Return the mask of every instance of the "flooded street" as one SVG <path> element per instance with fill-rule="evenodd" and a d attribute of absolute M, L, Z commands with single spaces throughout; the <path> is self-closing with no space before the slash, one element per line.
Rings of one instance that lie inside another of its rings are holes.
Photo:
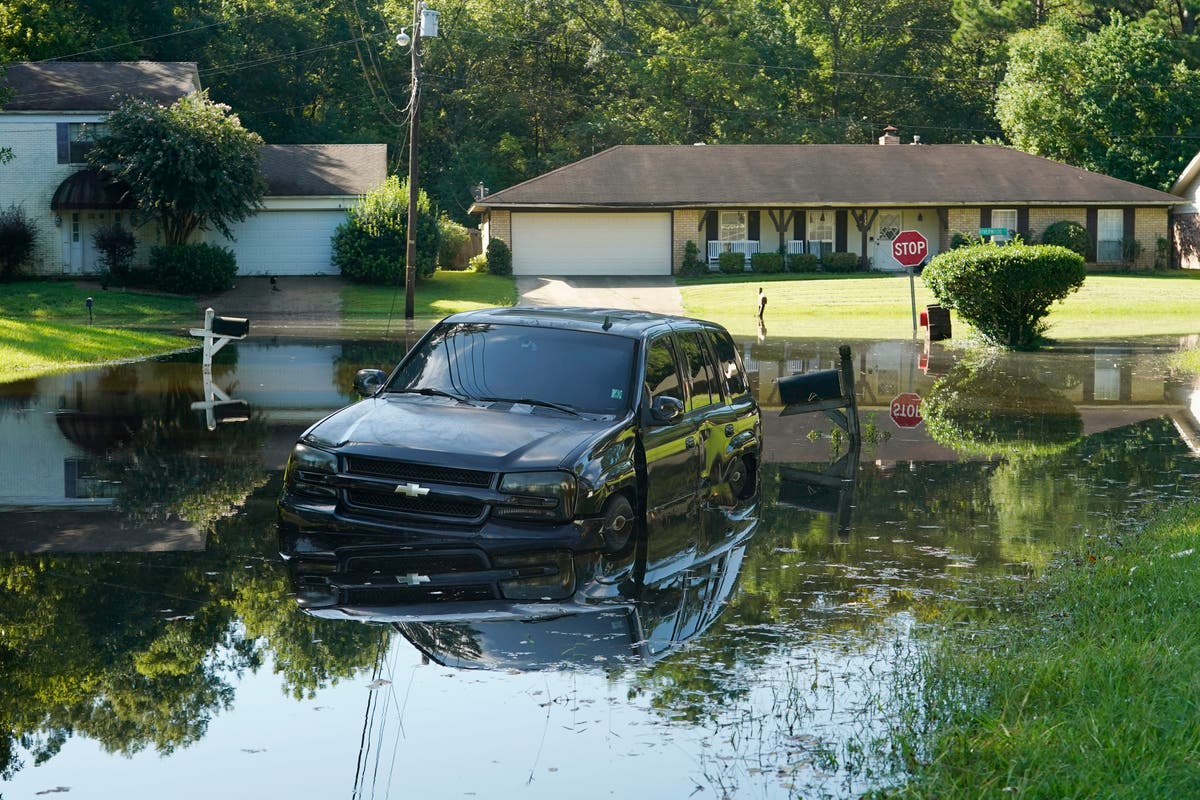
<path fill-rule="evenodd" d="M 526 618 L 491 611 L 483 597 L 462 597 L 421 615 L 385 591 L 338 599 L 314 590 L 333 573 L 417 575 L 419 563 L 367 550 L 336 566 L 283 559 L 274 520 L 285 461 L 298 435 L 315 420 L 354 399 L 352 382 L 359 367 L 392 367 L 413 341 L 246 340 L 217 354 L 211 386 L 203 382 L 199 353 L 0 385 L 0 797 L 10 800 L 54 793 L 90 798 L 171 797 L 448 797 L 846 798 L 903 780 L 887 757 L 894 671 L 918 656 L 920 626 L 955 614 L 955 606 L 986 580 L 1023 580 L 1090 537 L 1127 535 L 1158 510 L 1200 488 L 1200 380 L 1169 368 L 1170 353 L 1195 342 L 1167 339 L 1052 349 L 1038 354 L 967 354 L 910 341 L 851 342 L 865 442 L 855 455 L 823 414 L 781 415 L 777 378 L 836 365 L 839 342 L 773 340 L 739 342 L 763 414 L 765 455 L 759 502 L 706 513 L 692 527 L 649 531 L 639 565 L 627 580 L 589 583 L 587 597 L 548 603 L 532 596 Z M 896 424 L 891 401 L 906 392 L 920 396 L 923 420 L 912 428 Z"/>

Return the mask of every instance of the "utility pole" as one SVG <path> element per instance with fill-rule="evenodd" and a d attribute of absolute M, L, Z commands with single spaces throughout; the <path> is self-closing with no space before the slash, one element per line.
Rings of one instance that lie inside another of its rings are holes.
<path fill-rule="evenodd" d="M 419 108 L 420 102 L 420 82 L 419 75 L 420 61 L 419 48 L 421 36 L 421 13 L 423 4 L 422 0 L 414 0 L 414 8 L 412 24 L 410 121 L 408 177 L 408 200 L 405 283 L 406 290 L 405 309 L 405 319 L 410 320 L 414 318 L 416 272 L 415 268 L 417 231 L 418 165 Z"/>

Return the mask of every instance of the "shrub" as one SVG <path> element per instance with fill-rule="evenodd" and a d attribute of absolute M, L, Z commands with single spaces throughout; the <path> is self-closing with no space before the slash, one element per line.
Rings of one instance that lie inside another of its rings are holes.
<path fill-rule="evenodd" d="M 1075 222 L 1066 220 L 1053 223 L 1046 228 L 1041 237 L 1042 244 L 1051 245 L 1056 245 L 1068 248 L 1086 259 L 1090 249 L 1090 238 L 1085 227 Z"/>
<path fill-rule="evenodd" d="M 368 194 L 350 210 L 346 222 L 338 227 L 332 239 L 332 262 L 347 279 L 357 282 L 399 286 L 405 275 L 407 243 L 408 184 L 391 175 L 380 187 Z M 418 277 L 427 277 L 434 272 L 438 256 L 440 236 L 438 220 L 428 194 L 418 190 L 418 206 L 415 269 Z"/>
<path fill-rule="evenodd" d="M 152 248 L 149 261 L 149 268 L 154 286 L 162 290 L 176 293 L 199 294 L 210 294 L 231 289 L 237 270 L 236 258 L 230 249 L 206 243 L 163 245 Z"/>
<path fill-rule="evenodd" d="M 1062 246 L 1014 243 L 1003 246 L 984 244 L 961 248 L 938 254 L 921 274 L 925 283 L 943 306 L 953 309 L 988 341 L 1008 348 L 1031 349 L 1036 347 L 1045 328 L 1044 318 L 1048 314 L 1050 305 L 1080 288 L 1085 278 L 1084 257 Z"/>
<path fill-rule="evenodd" d="M 751 265 L 752 271 L 756 273 L 769 274 L 778 273 L 783 271 L 784 256 L 778 253 L 754 253 L 751 258 Z"/>
<path fill-rule="evenodd" d="M 796 273 L 816 272 L 819 265 L 819 260 L 816 254 L 808 253 L 798 253 L 796 254 L 790 254 L 787 258 L 787 266 L 789 271 Z"/>
<path fill-rule="evenodd" d="M 438 217 L 438 224 L 440 240 L 437 262 L 438 266 L 447 270 L 463 270 L 467 268 L 470 256 L 466 253 L 471 237 L 469 230 L 463 225 L 451 219 L 444 213 Z"/>
<path fill-rule="evenodd" d="M 1156 239 L 1155 248 L 1154 270 L 1164 270 L 1169 267 L 1171 258 L 1171 242 L 1165 237 L 1160 236 Z"/>
<path fill-rule="evenodd" d="M 840 273 L 846 273 L 851 272 L 857 269 L 859 262 L 859 258 L 856 254 L 848 252 L 835 252 L 826 254 L 822 260 L 822 266 L 825 272 Z"/>
<path fill-rule="evenodd" d="M 512 257 L 510 248 L 502 239 L 491 238 L 486 249 L 487 269 L 489 274 L 505 276 L 512 274 Z"/>
<path fill-rule="evenodd" d="M 26 217 L 23 208 L 11 205 L 7 211 L 0 211 L 0 280 L 9 281 L 17 276 L 22 266 L 32 257 L 37 240 L 38 232 Z"/>
<path fill-rule="evenodd" d="M 92 235 L 93 244 L 100 255 L 100 263 L 113 279 L 123 283 L 127 280 L 136 249 L 136 241 L 132 232 L 122 227 L 114 225 L 101 228 Z"/>
<path fill-rule="evenodd" d="M 955 249 L 974 245 L 982 243 L 982 239 L 977 236 L 973 236 L 956 230 L 950 237 L 949 249 Z"/>
<path fill-rule="evenodd" d="M 708 265 L 699 257 L 699 249 L 695 241 L 689 239 L 685 244 L 683 258 L 680 269 L 680 275 L 687 277 L 696 277 L 705 275 L 709 272 Z"/>
<path fill-rule="evenodd" d="M 721 252 L 718 258 L 718 266 L 721 273 L 728 274 L 739 274 L 745 272 L 746 261 L 744 254 L 735 252 Z"/>
<path fill-rule="evenodd" d="M 486 273 L 488 270 L 488 263 L 486 254 L 482 253 L 474 256 L 468 261 L 468 269 L 476 273 Z"/>
<path fill-rule="evenodd" d="M 1135 267 L 1142 251 L 1142 245 L 1140 241 L 1134 237 L 1123 237 L 1120 242 L 1121 243 L 1122 259 L 1126 267 L 1131 269 Z"/>

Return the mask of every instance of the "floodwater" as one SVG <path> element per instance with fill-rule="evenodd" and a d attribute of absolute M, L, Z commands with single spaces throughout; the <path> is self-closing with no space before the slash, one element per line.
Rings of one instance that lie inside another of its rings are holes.
<path fill-rule="evenodd" d="M 709 514 L 701 535 L 676 532 L 649 552 L 640 581 L 610 589 L 606 599 L 516 619 L 473 606 L 421 618 L 395 606 L 307 614 L 297 605 L 294 578 L 279 556 L 273 516 L 284 462 L 297 434 L 321 415 L 351 400 L 351 379 L 358 367 L 394 364 L 407 342 L 247 340 L 219 352 L 211 386 L 203 383 L 198 353 L 0 386 L 0 796 L 7 800 L 57 793 L 78 797 L 602 798 L 726 798 L 851 797 L 901 780 L 886 757 L 896 669 L 913 657 L 919 627 L 946 614 L 981 581 L 1023 580 L 1090 537 L 1126 535 L 1160 507 L 1195 495 L 1200 478 L 1200 382 L 1168 368 L 1169 353 L 1196 342 L 1173 339 L 1054 349 L 1037 355 L 966 355 L 912 341 L 851 342 L 865 443 L 853 454 L 823 414 L 780 415 L 777 377 L 836 365 L 838 342 L 767 340 L 741 344 L 764 414 L 766 449 L 759 503 Z M 891 399 L 909 391 L 922 397 L 925 420 L 911 429 L 892 422 Z"/>

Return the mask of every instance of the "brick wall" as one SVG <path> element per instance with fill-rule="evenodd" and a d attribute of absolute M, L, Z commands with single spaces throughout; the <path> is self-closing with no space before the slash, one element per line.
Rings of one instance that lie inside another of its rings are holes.
<path fill-rule="evenodd" d="M 679 209 L 672 212 L 672 244 L 671 267 L 672 274 L 678 273 L 683 261 L 686 244 L 689 240 L 696 243 L 698 255 L 702 260 L 706 257 L 704 253 L 704 231 L 700 229 L 705 212 L 698 209 Z"/>
<path fill-rule="evenodd" d="M 499 239 L 512 247 L 511 211 L 505 210 L 493 209 L 488 211 L 483 221 L 483 238 L 482 245 L 485 251 L 489 242 L 493 238 Z"/>
<path fill-rule="evenodd" d="M 23 267 L 25 274 L 42 275 L 61 275 L 64 268 L 62 254 L 65 231 L 69 229 L 65 219 L 60 228 L 54 225 L 55 213 L 49 208 L 54 192 L 63 180 L 78 169 L 80 165 L 58 164 L 55 122 L 51 121 L 24 121 L 0 119 L 0 142 L 12 149 L 13 159 L 0 168 L 0 208 L 7 209 L 13 205 L 23 208 L 26 218 L 38 232 L 33 258 Z"/>
<path fill-rule="evenodd" d="M 1064 221 L 1074 222 L 1086 228 L 1086 209 L 1081 207 L 1062 207 L 1036 208 L 1029 209 L 1029 234 L 1028 243 L 1034 244 L 1041 243 L 1041 237 L 1047 227 L 1055 222 Z"/>
<path fill-rule="evenodd" d="M 1152 269 L 1156 266 L 1157 244 L 1160 238 L 1166 240 L 1169 236 L 1169 221 L 1167 209 L 1159 208 L 1139 208 L 1135 210 L 1134 233 L 1135 237 L 1142 245 L 1141 251 L 1134 267 L 1140 269 Z M 1170 267 L 1170 251 L 1164 254 L 1165 263 L 1161 267 Z"/>

